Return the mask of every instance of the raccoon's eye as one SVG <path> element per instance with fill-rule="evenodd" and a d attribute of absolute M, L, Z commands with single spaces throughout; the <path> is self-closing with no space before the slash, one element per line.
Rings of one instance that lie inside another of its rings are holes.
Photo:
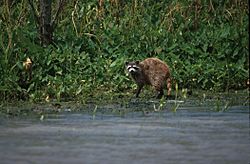
<path fill-rule="evenodd" d="M 133 67 L 136 71 L 137 70 L 140 68 L 136 65 L 133 65 Z"/>
<path fill-rule="evenodd" d="M 127 65 L 127 69 L 129 69 L 133 67 L 129 65 L 128 67 Z"/>

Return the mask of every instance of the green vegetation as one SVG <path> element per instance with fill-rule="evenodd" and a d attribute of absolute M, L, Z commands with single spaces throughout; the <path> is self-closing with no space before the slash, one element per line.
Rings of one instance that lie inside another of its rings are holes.
<path fill-rule="evenodd" d="M 157 57 L 165 61 L 171 68 L 173 78 L 180 88 L 212 90 L 217 91 L 225 91 L 231 89 L 243 89 L 248 87 L 246 83 L 249 78 L 249 33 L 248 2 L 241 0 L 235 1 L 199 0 L 189 1 L 183 0 L 165 1 L 143 0 L 145 1 L 130 0 L 126 1 L 118 0 L 106 1 L 100 5 L 97 0 L 81 1 L 66 1 L 56 23 L 56 27 L 53 34 L 53 44 L 46 46 L 40 45 L 36 22 L 29 3 L 25 0 L 0 1 L 0 99 L 9 101 L 14 99 L 24 99 L 34 101 L 43 101 L 56 98 L 58 101 L 71 99 L 84 101 L 87 97 L 102 97 L 109 95 L 120 97 L 131 93 L 135 86 L 124 71 L 124 64 L 126 60 L 142 60 L 148 57 Z M 32 61 L 32 70 L 25 69 L 23 63 L 29 57 Z M 56 12 L 56 1 L 52 5 L 52 13 Z M 35 0 L 35 7 L 39 6 Z M 32 77 L 28 76 L 31 71 Z"/>

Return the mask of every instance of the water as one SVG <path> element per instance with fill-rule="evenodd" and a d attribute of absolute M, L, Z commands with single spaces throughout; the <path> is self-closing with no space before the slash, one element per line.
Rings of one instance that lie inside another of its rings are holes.
<path fill-rule="evenodd" d="M 128 111 L 122 115 L 109 112 L 84 113 L 82 112 L 63 112 L 56 114 L 48 114 L 43 121 L 37 118 L 14 118 L 10 119 L 0 118 L 0 158 L 2 164 L 52 163 L 88 163 L 92 164 L 107 163 L 118 163 L 143 164 L 164 163 L 173 164 L 177 163 L 184 164 L 193 163 L 234 164 L 248 164 L 250 161 L 249 118 L 249 106 L 235 106 L 231 107 L 225 112 L 217 112 L 207 107 L 196 107 L 183 105 L 174 113 L 167 108 L 159 112 L 151 111 L 147 112 L 137 111 Z M 120 109 L 124 110 L 133 106 L 133 105 Z"/>

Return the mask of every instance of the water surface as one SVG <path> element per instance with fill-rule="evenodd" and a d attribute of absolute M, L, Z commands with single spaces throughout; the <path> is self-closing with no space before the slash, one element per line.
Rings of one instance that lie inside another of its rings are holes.
<path fill-rule="evenodd" d="M 113 163 L 148 164 L 157 163 L 177 163 L 186 164 L 191 163 L 236 164 L 246 164 L 250 162 L 249 117 L 249 106 L 233 106 L 224 112 L 219 112 L 212 110 L 208 107 L 184 105 L 178 108 L 177 112 L 173 112 L 168 108 L 158 112 L 154 111 L 145 112 L 147 107 L 140 111 L 130 110 L 135 103 L 119 110 L 127 110 L 121 114 L 115 114 L 111 112 L 106 113 L 102 110 L 98 110 L 94 113 L 78 112 L 64 112 L 46 115 L 43 121 L 36 117 L 14 118 L 0 118 L 0 158 L 2 164 L 10 164 L 14 163 L 21 164 L 34 163 L 38 164 L 47 163 L 89 163 L 93 164 L 106 163 L 108 164 Z M 116 106 L 109 106 L 110 110 L 118 107 Z"/>

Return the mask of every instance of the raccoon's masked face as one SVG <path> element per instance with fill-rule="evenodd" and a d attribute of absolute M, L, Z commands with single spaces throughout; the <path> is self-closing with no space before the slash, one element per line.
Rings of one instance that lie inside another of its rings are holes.
<path fill-rule="evenodd" d="M 137 62 L 127 62 L 125 63 L 127 71 L 131 74 L 135 74 L 139 72 L 140 72 L 139 61 L 135 61 Z"/>

